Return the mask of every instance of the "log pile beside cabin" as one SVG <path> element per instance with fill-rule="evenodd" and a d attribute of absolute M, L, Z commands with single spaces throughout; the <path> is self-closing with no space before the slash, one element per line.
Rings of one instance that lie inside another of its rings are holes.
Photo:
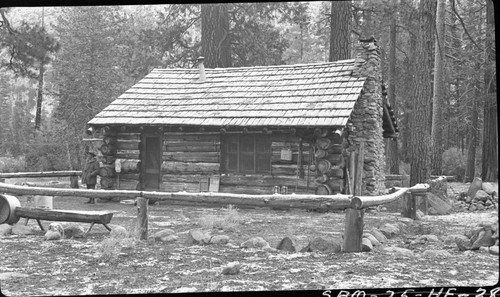
<path fill-rule="evenodd" d="M 383 122 L 390 116 L 384 113 L 385 107 L 381 93 L 380 59 L 375 40 L 360 43 L 357 59 L 322 64 L 216 69 L 208 69 L 202 75 L 191 69 L 155 70 L 121 96 L 88 123 L 96 131 L 87 142 L 88 146 L 98 147 L 102 154 L 101 188 L 126 190 L 208 192 L 255 194 L 287 193 L 329 195 L 348 192 L 352 184 L 351 153 L 359 150 L 361 141 L 365 146 L 362 195 L 379 195 L 384 189 L 384 135 L 394 135 L 394 125 Z"/>

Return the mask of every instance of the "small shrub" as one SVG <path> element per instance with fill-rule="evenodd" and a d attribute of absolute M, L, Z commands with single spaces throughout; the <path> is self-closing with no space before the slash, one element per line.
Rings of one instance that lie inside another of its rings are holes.
<path fill-rule="evenodd" d="M 0 157 L 0 172 L 6 173 L 17 172 L 21 172 L 26 171 L 26 162 L 24 156 L 19 156 L 21 157 Z"/>
<path fill-rule="evenodd" d="M 238 209 L 231 205 L 229 205 L 228 208 L 222 208 L 222 215 L 214 214 L 210 214 L 204 211 L 202 215 L 198 220 L 198 224 L 205 228 L 211 229 L 215 228 L 216 229 L 221 229 L 225 231 L 235 231 L 237 226 L 243 222 L 244 220 L 241 215 L 238 211 Z"/>
<path fill-rule="evenodd" d="M 462 151 L 456 147 L 452 147 L 442 153 L 442 169 L 444 175 L 448 175 L 457 176 L 458 180 L 462 180 L 465 173 L 467 157 L 467 152 L 462 153 Z"/>

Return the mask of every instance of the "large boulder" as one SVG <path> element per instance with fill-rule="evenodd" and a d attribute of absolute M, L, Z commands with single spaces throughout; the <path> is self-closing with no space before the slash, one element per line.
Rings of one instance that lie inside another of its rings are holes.
<path fill-rule="evenodd" d="M 63 226 L 64 236 L 66 238 L 82 238 L 84 237 L 86 233 L 84 228 L 80 225 L 75 223 L 63 223 L 62 226 Z"/>
<path fill-rule="evenodd" d="M 240 271 L 240 263 L 237 261 L 233 262 L 231 262 L 226 265 L 222 270 L 222 274 L 227 275 L 234 275 L 239 273 Z"/>
<path fill-rule="evenodd" d="M 246 241 L 242 243 L 241 243 L 240 247 L 245 248 L 263 248 L 270 247 L 269 243 L 261 237 L 253 237 Z"/>
<path fill-rule="evenodd" d="M 230 240 L 229 236 L 225 235 L 216 235 L 210 238 L 210 244 L 227 244 L 229 241 Z"/>
<path fill-rule="evenodd" d="M 470 250 L 472 248 L 472 244 L 471 239 L 464 235 L 456 235 L 455 238 L 455 242 L 459 250 L 462 251 Z"/>
<path fill-rule="evenodd" d="M 468 189 L 467 194 L 468 198 L 467 198 L 466 202 L 469 202 L 474 198 L 477 191 L 481 190 L 482 186 L 482 182 L 481 178 L 477 177 L 475 177 Z"/>
<path fill-rule="evenodd" d="M 0 224 L 0 236 L 6 236 L 12 234 L 12 231 L 13 227 L 11 225 L 7 224 Z"/>
<path fill-rule="evenodd" d="M 387 238 L 382 232 L 377 229 L 373 229 L 368 232 L 371 234 L 382 244 L 386 242 L 387 242 L 388 239 Z"/>
<path fill-rule="evenodd" d="M 58 231 L 48 230 L 45 235 L 45 240 L 60 240 L 62 238 L 62 234 Z"/>
<path fill-rule="evenodd" d="M 365 252 L 369 252 L 373 250 L 373 246 L 371 241 L 368 238 L 364 237 L 362 239 L 362 251 Z"/>
<path fill-rule="evenodd" d="M 492 195 L 497 192 L 497 188 L 491 183 L 487 182 L 483 182 L 482 185 L 482 190 L 487 193 L 487 194 Z"/>
<path fill-rule="evenodd" d="M 200 229 L 193 229 L 188 232 L 186 242 L 189 244 L 209 244 L 211 239 L 211 235 L 206 232 L 205 232 Z"/>
<path fill-rule="evenodd" d="M 399 234 L 400 232 L 398 225 L 389 223 L 387 223 L 378 229 L 385 235 L 386 238 L 391 238 Z"/>
<path fill-rule="evenodd" d="M 317 237 L 310 241 L 308 245 L 301 250 L 301 252 L 314 252 L 333 253 L 337 253 L 341 251 L 341 247 L 342 245 L 340 240 L 334 240 L 330 241 L 325 239 L 321 237 Z"/>
<path fill-rule="evenodd" d="M 286 237 L 282 239 L 276 248 L 276 249 L 287 252 L 294 252 L 298 249 L 296 249 L 296 245 L 294 240 L 288 237 Z"/>
<path fill-rule="evenodd" d="M 381 244 L 373 234 L 369 233 L 365 233 L 364 232 L 363 237 L 368 239 L 371 243 L 373 246 L 377 246 Z"/>
<path fill-rule="evenodd" d="M 154 241 L 167 242 L 171 242 L 172 236 L 175 236 L 175 231 L 171 229 L 164 229 L 154 233 L 153 238 L 156 240 Z"/>
<path fill-rule="evenodd" d="M 12 234 L 19 235 L 31 235 L 35 233 L 32 227 L 30 226 L 15 224 L 16 225 L 12 226 Z"/>
<path fill-rule="evenodd" d="M 495 243 L 495 239 L 492 238 L 492 231 L 490 230 L 484 230 L 480 232 L 477 238 L 473 243 L 471 249 L 476 250 L 474 249 L 479 249 L 479 247 L 486 247 L 493 246 Z"/>
<path fill-rule="evenodd" d="M 482 190 L 478 190 L 475 195 L 473 200 L 485 202 L 489 200 L 490 198 L 489 194 L 486 192 Z"/>

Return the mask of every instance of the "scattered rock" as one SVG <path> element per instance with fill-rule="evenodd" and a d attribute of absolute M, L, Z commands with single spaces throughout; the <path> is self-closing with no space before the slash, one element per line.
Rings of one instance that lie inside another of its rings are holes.
<path fill-rule="evenodd" d="M 129 237 L 129 233 L 124 227 L 120 226 L 114 226 L 111 231 L 110 233 L 110 237 L 114 239 L 124 239 Z"/>
<path fill-rule="evenodd" d="M 188 244 L 206 244 L 210 243 L 211 237 L 209 234 L 199 229 L 193 229 L 188 232 L 187 241 Z"/>
<path fill-rule="evenodd" d="M 381 244 L 373 234 L 369 233 L 364 233 L 363 236 L 364 237 L 368 239 L 369 241 L 370 239 L 371 244 L 374 246 L 379 246 Z"/>
<path fill-rule="evenodd" d="M 362 239 L 362 251 L 365 252 L 369 252 L 373 250 L 373 246 L 371 241 L 367 238 L 365 237 L 363 238 Z"/>
<path fill-rule="evenodd" d="M 480 211 L 485 209 L 485 206 L 481 204 L 477 204 L 476 206 L 476 210 Z"/>
<path fill-rule="evenodd" d="M 60 232 L 56 231 L 48 230 L 45 235 L 45 240 L 60 240 L 62 238 L 62 234 Z"/>
<path fill-rule="evenodd" d="M 16 224 L 12 226 L 12 231 L 11 229 L 12 234 L 19 235 L 30 235 L 35 233 L 32 227 L 23 225 Z"/>
<path fill-rule="evenodd" d="M 483 246 L 487 247 L 492 246 L 495 244 L 495 240 L 492 238 L 492 234 L 491 230 L 484 230 L 480 232 L 477 238 L 473 243 L 471 249 L 475 250 L 482 246 Z"/>
<path fill-rule="evenodd" d="M 499 255 L 499 247 L 500 246 L 497 245 L 489 247 L 489 252 L 494 255 Z"/>
<path fill-rule="evenodd" d="M 12 234 L 12 231 L 13 227 L 11 225 L 7 224 L 1 224 L 0 227 L 0 236 L 6 236 Z"/>
<path fill-rule="evenodd" d="M 458 235 L 446 235 L 448 236 L 444 236 L 443 239 L 442 239 L 445 245 L 454 245 L 455 243 L 455 237 Z"/>
<path fill-rule="evenodd" d="M 210 239 L 210 243 L 213 244 L 227 244 L 229 241 L 229 236 L 225 235 L 215 235 Z"/>
<path fill-rule="evenodd" d="M 240 263 L 237 261 L 233 262 L 228 263 L 224 268 L 223 267 L 222 274 L 227 275 L 234 275 L 239 273 L 240 271 Z"/>
<path fill-rule="evenodd" d="M 388 239 L 387 238 L 383 233 L 376 229 L 373 229 L 368 232 L 371 234 L 382 244 L 386 242 L 387 242 Z"/>
<path fill-rule="evenodd" d="M 451 257 L 451 255 L 448 251 L 442 250 L 425 250 L 422 255 L 424 257 L 433 257 L 444 258 Z"/>
<path fill-rule="evenodd" d="M 416 220 L 422 220 L 422 219 L 425 215 L 421 210 L 417 210 L 416 213 Z"/>
<path fill-rule="evenodd" d="M 470 250 L 472 247 L 472 243 L 470 239 L 467 236 L 463 235 L 456 235 L 455 238 L 455 242 L 458 247 L 459 250 L 462 251 Z"/>
<path fill-rule="evenodd" d="M 65 223 L 67 224 L 63 224 L 64 238 L 83 238 L 85 235 L 85 229 L 80 225 L 73 223 Z"/>
<path fill-rule="evenodd" d="M 483 227 L 479 226 L 478 226 L 469 229 L 463 234 L 473 241 L 475 241 L 480 232 L 483 230 Z"/>
<path fill-rule="evenodd" d="M 489 247 L 481 246 L 480 248 L 479 246 L 479 251 L 485 253 L 489 253 Z"/>
<path fill-rule="evenodd" d="M 422 241 L 435 242 L 439 242 L 439 238 L 435 235 L 431 234 L 427 234 L 419 236 L 416 240 Z"/>
<path fill-rule="evenodd" d="M 183 287 L 176 289 L 171 292 L 172 293 L 182 293 L 197 292 L 197 289 L 194 287 Z"/>
<path fill-rule="evenodd" d="M 167 235 L 169 236 L 161 237 L 155 237 L 155 241 L 161 241 L 159 242 L 169 243 L 174 242 L 178 240 L 178 236 L 176 235 Z"/>
<path fill-rule="evenodd" d="M 397 247 L 384 247 L 383 250 L 385 252 L 393 254 L 396 256 L 413 257 L 414 255 L 412 251 L 408 249 Z"/>
<path fill-rule="evenodd" d="M 341 247 L 342 245 L 340 241 L 341 240 L 335 240 L 329 241 L 324 239 L 320 237 L 318 237 L 314 239 L 309 243 L 310 251 L 315 252 L 333 253 L 337 253 L 341 251 Z"/>
<path fill-rule="evenodd" d="M 168 242 L 172 241 L 172 236 L 175 236 L 175 231 L 171 229 L 164 229 L 157 232 L 153 235 L 153 237 L 155 240 L 156 241 L 164 242 Z"/>
<path fill-rule="evenodd" d="M 467 192 L 467 197 L 466 202 L 470 202 L 474 198 L 477 191 L 481 190 L 482 186 L 482 182 L 481 178 L 477 177 L 475 177 L 470 186 Z"/>
<path fill-rule="evenodd" d="M 478 190 L 475 195 L 474 198 L 474 200 L 480 201 L 484 202 L 489 200 L 490 197 L 488 193 L 482 190 Z"/>
<path fill-rule="evenodd" d="M 245 248 L 259 248 L 270 247 L 268 242 L 263 239 L 264 238 L 258 237 L 253 237 L 246 241 L 242 243 L 241 243 L 240 247 Z"/>
<path fill-rule="evenodd" d="M 64 234 L 64 228 L 62 224 L 60 223 L 51 223 L 48 228 L 48 230 L 53 231 L 60 232 L 58 233 Z"/>
<path fill-rule="evenodd" d="M 276 248 L 276 249 L 287 252 L 295 252 L 296 250 L 296 246 L 294 240 L 288 237 L 286 237 L 282 239 Z"/>
<path fill-rule="evenodd" d="M 400 231 L 397 225 L 389 223 L 387 223 L 378 229 L 385 235 L 386 238 L 391 238 L 397 235 Z"/>

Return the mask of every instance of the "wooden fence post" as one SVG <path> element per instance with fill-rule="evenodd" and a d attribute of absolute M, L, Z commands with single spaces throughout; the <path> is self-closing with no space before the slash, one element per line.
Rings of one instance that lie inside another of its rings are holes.
<path fill-rule="evenodd" d="M 402 211 L 401 213 L 403 217 L 412 218 L 414 212 L 416 218 L 415 202 L 415 196 L 410 193 L 412 192 L 408 192 L 404 194 L 402 201 Z"/>
<path fill-rule="evenodd" d="M 346 210 L 345 227 L 344 231 L 343 252 L 362 252 L 362 240 L 363 230 L 364 220 L 363 222 L 364 214 L 364 209 L 359 209 L 347 208 Z M 355 172 L 354 176 L 355 176 L 353 188 L 354 192 L 354 195 L 362 195 L 362 176 L 364 160 L 364 142 L 360 143 L 359 151 L 357 154 L 357 160 Z"/>
<path fill-rule="evenodd" d="M 79 188 L 78 181 L 78 177 L 77 175 L 74 175 L 70 176 L 70 187 L 73 188 Z"/>
<path fill-rule="evenodd" d="M 148 204 L 148 198 L 138 197 L 137 200 L 138 213 L 137 218 L 137 228 L 138 234 L 137 234 L 140 240 L 147 240 L 148 232 L 148 216 L 147 212 Z"/>

